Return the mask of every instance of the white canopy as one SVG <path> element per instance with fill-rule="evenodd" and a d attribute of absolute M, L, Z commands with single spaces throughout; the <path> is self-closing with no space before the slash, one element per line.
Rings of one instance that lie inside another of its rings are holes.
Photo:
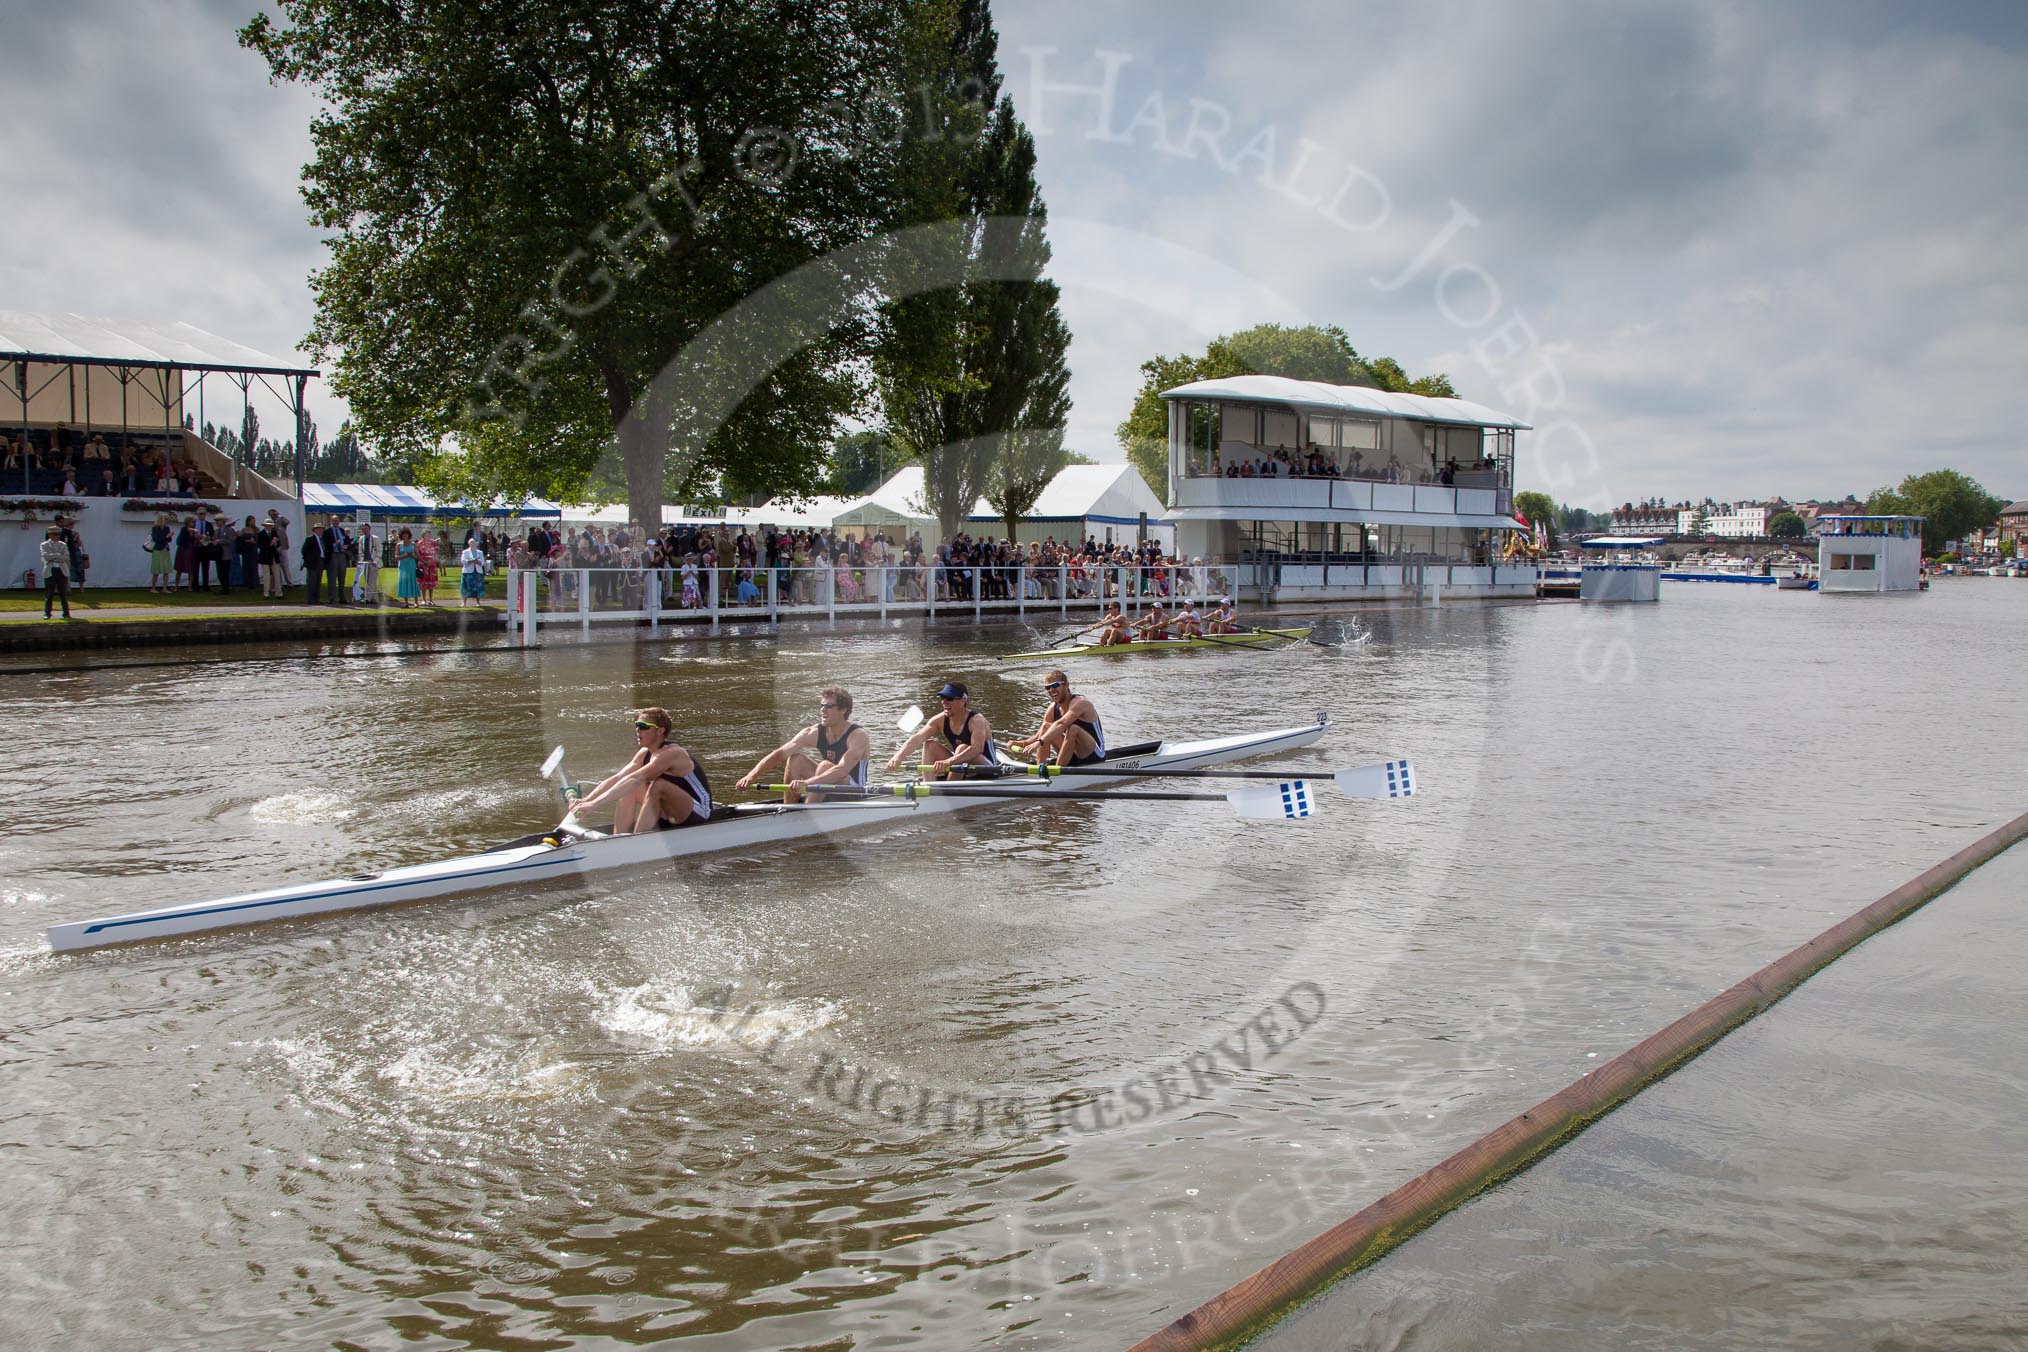
<path fill-rule="evenodd" d="M 0 309 L 0 359 L 115 366 L 161 367 L 189 370 L 316 376 L 320 372 L 297 359 L 276 357 L 185 323 L 96 318 L 67 313 L 35 313 Z"/>
<path fill-rule="evenodd" d="M 1165 525 L 1166 508 L 1131 464 L 1068 465 L 1057 473 L 1022 520 L 1035 524 L 1086 522 L 1135 527 L 1144 513 L 1154 525 Z M 833 522 L 837 527 L 866 528 L 898 526 L 927 531 L 935 528 L 935 519 L 923 502 L 924 471 L 919 465 L 902 468 L 872 494 L 838 513 Z M 967 518 L 969 524 L 1001 522 L 1000 514 L 982 497 Z"/>
<path fill-rule="evenodd" d="M 1248 375 L 1188 383 L 1163 392 L 1163 399 L 1268 403 L 1333 412 L 1350 412 L 1446 424 L 1531 430 L 1530 425 L 1471 401 L 1391 392 L 1361 386 L 1341 386 L 1268 375 Z"/>

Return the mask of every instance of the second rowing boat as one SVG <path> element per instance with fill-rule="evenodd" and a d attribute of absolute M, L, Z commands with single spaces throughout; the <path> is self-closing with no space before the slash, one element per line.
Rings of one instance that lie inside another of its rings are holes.
<path fill-rule="evenodd" d="M 1002 660 L 1054 659 L 1107 654 L 1142 653 L 1234 646 L 1253 646 L 1277 640 L 1301 640 L 1310 637 L 1312 626 L 1298 628 L 1272 629 L 1250 629 L 1234 633 L 1213 635 L 1202 638 L 1138 639 L 1126 644 L 1089 644 L 1005 655 Z"/>
<path fill-rule="evenodd" d="M 426 900 L 502 886 L 551 881 L 605 870 L 648 866 L 691 855 L 750 848 L 896 824 L 908 813 L 937 813 L 974 809 L 991 804 L 1067 797 L 1055 780 L 1016 784 L 1002 798 L 932 797 L 834 806 L 737 805 L 720 807 L 709 822 L 683 829 L 613 836 L 599 831 L 536 834 L 477 855 L 54 926 L 45 931 L 49 948 L 57 951 L 93 948 L 254 924 Z M 1259 733 L 1122 747 L 1105 762 L 1121 769 L 1209 767 L 1311 745 L 1323 737 L 1329 718 L 1321 712 L 1314 724 Z M 1078 780 L 1078 789 L 1114 781 L 1102 777 Z"/>

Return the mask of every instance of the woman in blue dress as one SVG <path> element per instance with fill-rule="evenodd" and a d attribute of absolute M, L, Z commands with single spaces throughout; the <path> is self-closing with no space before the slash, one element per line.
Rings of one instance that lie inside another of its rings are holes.
<path fill-rule="evenodd" d="M 412 606 L 418 604 L 421 596 L 417 565 L 417 550 L 409 528 L 401 528 L 395 550 L 398 572 L 396 595 L 401 604 Z"/>

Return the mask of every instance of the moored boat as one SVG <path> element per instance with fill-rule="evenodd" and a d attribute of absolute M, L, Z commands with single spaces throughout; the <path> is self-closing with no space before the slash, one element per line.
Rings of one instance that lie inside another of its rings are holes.
<path fill-rule="evenodd" d="M 1124 644 L 1088 644 L 1004 655 L 1003 660 L 1055 659 L 1106 654 L 1143 653 L 1237 646 L 1251 647 L 1279 640 L 1304 640 L 1312 634 L 1314 625 L 1296 628 L 1268 629 L 1249 629 L 1234 633 L 1195 638 L 1143 639 Z"/>
<path fill-rule="evenodd" d="M 78 950 L 438 898 L 513 884 L 539 883 L 600 871 L 651 866 L 687 856 L 751 848 L 900 824 L 912 813 L 942 813 L 1005 803 L 1068 797 L 1074 790 L 1059 779 L 1009 781 L 1005 798 L 955 797 L 895 798 L 863 803 L 796 807 L 773 804 L 722 806 L 708 823 L 676 830 L 616 835 L 591 830 L 531 835 L 481 854 L 49 927 L 45 937 L 51 951 Z M 1104 764 L 1124 770 L 1204 768 L 1308 746 L 1322 738 L 1329 718 L 1320 713 L 1315 724 L 1204 740 L 1150 743 L 1120 748 Z M 1120 780 L 1088 776 L 1072 783 L 1078 791 Z"/>

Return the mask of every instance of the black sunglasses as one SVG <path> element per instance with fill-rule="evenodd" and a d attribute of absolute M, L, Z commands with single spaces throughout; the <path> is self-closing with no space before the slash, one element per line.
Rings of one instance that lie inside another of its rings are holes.
<path fill-rule="evenodd" d="M 1045 682 L 1044 687 L 1047 690 L 1054 690 L 1062 687 L 1064 681 L 1053 681 Z"/>

